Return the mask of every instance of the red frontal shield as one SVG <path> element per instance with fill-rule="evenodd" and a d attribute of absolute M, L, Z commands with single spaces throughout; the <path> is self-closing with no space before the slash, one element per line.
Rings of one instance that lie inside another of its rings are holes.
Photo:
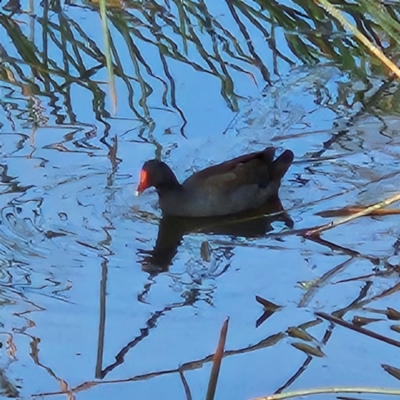
<path fill-rule="evenodd" d="M 137 194 L 141 194 L 147 187 L 148 189 L 147 173 L 146 171 L 142 169 L 140 173 L 140 177 L 139 182 L 137 189 Z"/>

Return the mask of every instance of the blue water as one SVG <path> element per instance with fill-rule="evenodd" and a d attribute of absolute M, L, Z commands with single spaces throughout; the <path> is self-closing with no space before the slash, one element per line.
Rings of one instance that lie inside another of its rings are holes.
<path fill-rule="evenodd" d="M 317 63 L 306 65 L 295 56 L 287 42 L 288 35 L 299 35 L 309 44 L 307 35 L 286 30 L 255 2 L 164 2 L 156 13 L 153 2 L 140 2 L 110 14 L 110 29 L 120 71 L 116 73 L 117 110 L 114 114 L 102 57 L 103 41 L 98 10 L 83 2 L 48 11 L 46 26 L 44 8 L 35 2 L 21 1 L 22 14 L 0 11 L 1 58 L 0 105 L 1 186 L 0 275 L 2 314 L 1 395 L 24 398 L 55 398 L 60 391 L 76 399 L 188 398 L 185 385 L 194 399 L 202 399 L 206 394 L 213 355 L 224 319 L 230 317 L 228 337 L 217 390 L 217 399 L 242 399 L 271 394 L 280 388 L 288 390 L 324 386 L 397 385 L 393 378 L 382 369 L 381 364 L 397 365 L 396 354 L 389 345 L 320 319 L 314 326 L 302 328 L 302 324 L 317 320 L 314 311 L 334 312 L 355 302 L 343 318 L 350 322 L 354 314 L 383 319 L 366 327 L 396 338 L 385 315 L 375 311 L 399 307 L 395 292 L 386 292 L 399 280 L 387 270 L 386 260 L 395 257 L 399 222 L 397 216 L 359 219 L 323 233 L 324 244 L 297 236 L 294 230 L 309 228 L 331 221 L 315 213 L 357 204 L 367 205 L 395 194 L 399 167 L 398 114 L 380 109 L 374 116 L 353 95 L 367 90 L 366 85 L 320 54 Z M 186 233 L 171 260 L 164 256 L 162 269 L 148 262 L 148 255 L 155 247 L 161 216 L 155 191 L 149 190 L 140 197 L 134 195 L 143 162 L 160 154 L 181 180 L 203 167 L 270 145 L 294 151 L 296 160 L 283 181 L 280 196 L 288 218 L 271 218 L 263 235 L 217 234 L 196 228 Z M 256 322 L 265 310 L 255 299 L 256 294 L 282 307 L 256 329 Z M 306 353 L 291 345 L 298 343 L 320 348 L 326 357 L 308 360 Z M 286 329 L 298 325 L 314 338 L 312 342 L 289 336 Z M 376 91 L 383 77 L 370 75 L 368 91 Z M 44 65 L 38 71 L 28 59 L 31 50 Z M 264 33 L 272 33 L 279 53 L 273 50 Z M 367 280 L 374 282 L 363 297 L 358 297 Z M 257 26 L 242 12 L 251 8 Z M 208 258 L 200 250 L 209 247 Z M 299 7 L 286 0 L 286 7 Z"/>

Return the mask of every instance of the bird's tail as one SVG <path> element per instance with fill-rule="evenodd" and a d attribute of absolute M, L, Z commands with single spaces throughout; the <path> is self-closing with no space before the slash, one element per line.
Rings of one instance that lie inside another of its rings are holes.
<path fill-rule="evenodd" d="M 281 155 L 274 160 L 272 164 L 270 174 L 271 176 L 271 180 L 276 181 L 280 181 L 283 177 L 289 168 L 292 163 L 294 158 L 294 153 L 290 150 L 285 150 Z"/>

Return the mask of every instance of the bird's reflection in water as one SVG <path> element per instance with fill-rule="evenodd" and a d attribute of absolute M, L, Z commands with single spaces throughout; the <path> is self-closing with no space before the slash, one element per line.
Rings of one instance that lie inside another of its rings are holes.
<path fill-rule="evenodd" d="M 259 209 L 253 211 L 225 217 L 190 218 L 178 217 L 163 217 L 160 222 L 158 234 L 154 249 L 150 251 L 141 250 L 138 254 L 142 256 L 141 264 L 143 270 L 148 272 L 152 275 L 167 271 L 174 257 L 177 253 L 180 244 L 184 235 L 192 233 L 203 233 L 213 235 L 226 235 L 235 237 L 250 238 L 262 237 L 273 229 L 272 224 L 277 221 L 281 221 L 289 228 L 293 228 L 293 221 L 285 211 L 279 199 Z"/>

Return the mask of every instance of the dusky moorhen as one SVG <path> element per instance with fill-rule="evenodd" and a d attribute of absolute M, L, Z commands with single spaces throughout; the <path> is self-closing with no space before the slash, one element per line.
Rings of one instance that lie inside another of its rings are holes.
<path fill-rule="evenodd" d="M 138 195 L 149 187 L 154 186 L 159 196 L 159 203 L 164 215 L 172 216 L 199 217 L 220 216 L 234 214 L 249 210 L 256 209 L 264 205 L 270 200 L 277 198 L 281 180 L 293 161 L 293 152 L 286 149 L 279 157 L 274 160 L 275 148 L 269 147 L 261 151 L 247 154 L 197 172 L 180 184 L 172 170 L 163 162 L 155 159 L 144 163 L 140 175 L 140 181 L 137 189 Z"/>

